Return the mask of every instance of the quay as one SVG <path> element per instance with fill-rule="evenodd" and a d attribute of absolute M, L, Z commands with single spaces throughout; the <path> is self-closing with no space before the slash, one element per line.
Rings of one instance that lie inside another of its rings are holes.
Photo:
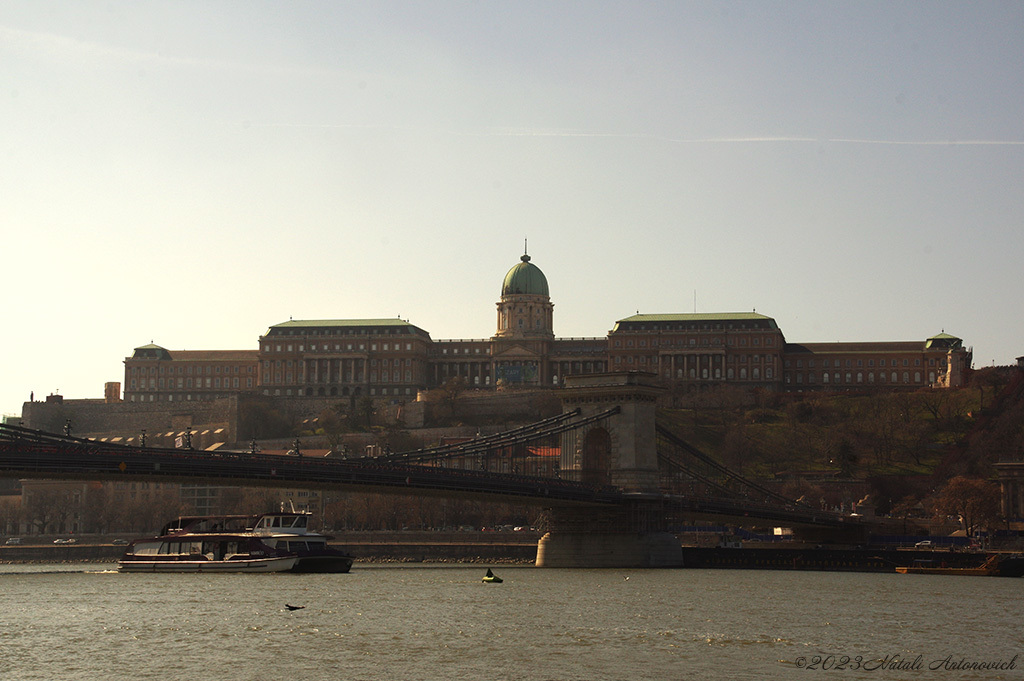
<path fill-rule="evenodd" d="M 913 550 L 886 548 L 786 547 L 729 548 L 682 546 L 682 569 L 784 570 L 895 573 L 895 567 L 924 562 L 942 567 L 969 568 L 980 566 L 992 553 L 987 552 L 953 552 L 941 550 Z M 534 531 L 512 532 L 486 532 L 376 531 L 376 532 L 340 532 L 330 544 L 343 548 L 363 563 L 407 562 L 468 563 L 479 562 L 529 564 L 535 563 L 540 533 Z M 29 543 L 13 546 L 0 545 L 0 563 L 30 563 L 114 562 L 123 554 L 125 546 L 110 543 L 109 539 L 81 537 L 75 544 Z M 1024 559 L 1016 554 L 1004 554 L 1004 576 L 1020 576 L 1024 569 Z"/>

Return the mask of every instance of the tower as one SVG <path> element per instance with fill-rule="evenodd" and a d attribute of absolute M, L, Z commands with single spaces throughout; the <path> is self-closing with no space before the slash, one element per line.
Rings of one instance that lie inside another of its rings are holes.
<path fill-rule="evenodd" d="M 550 381 L 546 363 L 554 337 L 553 328 L 553 306 L 550 299 L 547 279 L 541 270 L 530 262 L 530 256 L 524 253 L 519 262 L 508 271 L 502 283 L 501 296 L 497 306 L 497 330 L 492 339 L 491 353 L 496 380 L 508 384 L 542 385 Z"/>

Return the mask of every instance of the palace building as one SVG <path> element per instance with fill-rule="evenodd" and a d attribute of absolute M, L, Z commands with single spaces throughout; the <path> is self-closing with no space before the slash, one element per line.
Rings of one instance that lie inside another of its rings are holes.
<path fill-rule="evenodd" d="M 154 344 L 140 346 L 125 361 L 125 400 L 139 402 L 192 401 L 245 393 L 279 397 L 368 397 L 399 401 L 413 401 L 419 392 L 458 379 L 470 388 L 491 389 L 507 386 L 560 387 L 567 376 L 618 371 L 641 371 L 658 375 L 665 386 L 681 391 L 724 385 L 778 391 L 941 388 L 962 386 L 971 367 L 972 351 L 957 337 L 943 333 L 921 341 L 854 343 L 788 343 L 775 319 L 758 313 L 638 314 L 618 320 L 604 338 L 556 338 L 554 330 L 554 313 L 546 277 L 525 253 L 502 280 L 495 333 L 488 339 L 434 340 L 427 331 L 399 318 L 292 320 L 271 326 L 251 351 L 170 351 Z"/>

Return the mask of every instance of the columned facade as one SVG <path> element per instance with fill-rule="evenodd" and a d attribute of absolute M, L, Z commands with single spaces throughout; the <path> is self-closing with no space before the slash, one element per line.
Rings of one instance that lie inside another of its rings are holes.
<path fill-rule="evenodd" d="M 428 357 L 431 341 L 427 332 L 401 319 L 365 319 L 361 320 L 292 320 L 273 326 L 261 337 L 258 361 L 261 393 L 268 396 L 369 397 L 409 400 L 428 385 L 430 377 Z"/>
<path fill-rule="evenodd" d="M 486 339 L 432 340 L 428 332 L 401 319 L 290 320 L 273 326 L 260 338 L 257 351 L 170 351 L 153 344 L 139 347 L 125 362 L 124 393 L 125 401 L 163 402 L 213 399 L 248 392 L 284 397 L 370 397 L 398 401 L 414 400 L 418 392 L 458 379 L 469 389 L 500 389 L 508 387 L 563 387 L 568 379 L 607 372 L 648 372 L 676 394 L 725 386 L 776 391 L 956 388 L 968 383 L 973 353 L 959 338 L 942 332 L 922 342 L 820 343 L 787 343 L 775 319 L 758 313 L 638 314 L 618 320 L 604 338 L 556 338 L 547 278 L 525 253 L 503 279 L 494 335 Z"/>
<path fill-rule="evenodd" d="M 643 371 L 656 374 L 667 387 L 699 388 L 722 384 L 730 384 L 750 388 L 776 389 L 779 384 L 784 338 L 774 319 L 755 313 L 715 313 L 711 314 L 640 314 L 618 321 L 609 335 L 609 370 L 614 371 Z"/>
<path fill-rule="evenodd" d="M 1002 462 L 994 464 L 1001 490 L 1001 513 L 1008 522 L 1019 523 L 1024 523 L 1024 461 L 1016 462 Z"/>

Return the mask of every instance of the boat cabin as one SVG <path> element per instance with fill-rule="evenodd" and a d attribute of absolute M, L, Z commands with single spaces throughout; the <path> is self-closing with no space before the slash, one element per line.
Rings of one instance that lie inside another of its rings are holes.
<path fill-rule="evenodd" d="M 260 517 L 252 529 L 257 534 L 288 534 L 301 535 L 306 534 L 310 514 L 304 513 L 290 512 L 292 513 L 280 513 L 266 514 Z"/>

